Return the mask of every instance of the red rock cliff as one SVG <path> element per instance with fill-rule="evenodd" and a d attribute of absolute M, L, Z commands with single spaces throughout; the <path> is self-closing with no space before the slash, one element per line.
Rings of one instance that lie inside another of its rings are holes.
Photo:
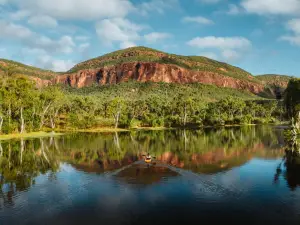
<path fill-rule="evenodd" d="M 154 63 L 143 63 L 134 62 L 130 63 L 125 63 L 114 66 L 105 67 L 97 69 L 82 70 L 75 73 L 67 74 L 59 76 L 52 80 L 52 83 L 62 83 L 70 85 L 70 86 L 79 88 L 91 85 L 96 82 L 100 85 L 109 84 L 114 84 L 131 80 L 135 80 L 141 82 L 145 82 L 149 81 L 156 82 L 179 83 L 185 84 L 186 83 L 194 83 L 213 84 L 217 86 L 237 89 L 248 90 L 254 93 L 258 93 L 264 91 L 264 86 L 265 85 L 249 81 L 236 79 L 232 77 L 222 75 L 221 73 L 201 71 L 189 70 L 175 65 Z M 225 71 L 221 67 L 220 71 Z"/>

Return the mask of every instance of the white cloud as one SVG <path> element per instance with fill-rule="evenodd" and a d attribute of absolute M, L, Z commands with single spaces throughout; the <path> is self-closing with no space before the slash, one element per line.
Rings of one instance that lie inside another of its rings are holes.
<path fill-rule="evenodd" d="M 194 17 L 190 17 L 188 16 L 189 17 L 184 17 L 182 20 L 182 21 L 187 23 L 188 22 L 194 22 L 199 24 L 208 25 L 213 24 L 215 23 L 211 20 L 201 16 Z"/>
<path fill-rule="evenodd" d="M 203 48 L 209 48 L 228 49 L 243 49 L 251 47 L 251 42 L 247 39 L 243 37 L 219 37 L 209 36 L 207 37 L 198 37 L 191 40 L 187 43 L 189 45 L 194 47 Z"/>
<path fill-rule="evenodd" d="M 279 38 L 279 40 L 284 41 L 288 41 L 290 44 L 300 46 L 300 19 L 290 19 L 286 24 L 286 28 L 294 33 L 291 35 L 285 35 Z"/>
<path fill-rule="evenodd" d="M 75 40 L 80 41 L 87 41 L 91 38 L 90 37 L 84 36 L 77 36 L 76 35 Z"/>
<path fill-rule="evenodd" d="M 223 50 L 221 53 L 222 55 L 222 58 L 226 61 L 234 62 L 240 59 L 241 56 L 240 55 L 237 51 L 229 49 L 225 49 L 227 50 Z"/>
<path fill-rule="evenodd" d="M 144 2 L 137 7 L 137 9 L 139 12 L 140 13 L 146 15 L 150 13 L 156 12 L 157 13 L 164 14 L 165 12 L 165 11 L 173 9 L 179 9 L 180 7 L 180 5 L 179 0 L 151 0 L 147 2 Z"/>
<path fill-rule="evenodd" d="M 300 36 L 291 36 L 285 35 L 287 36 L 283 36 L 279 38 L 279 40 L 286 41 L 290 42 L 290 44 L 300 46 Z"/>
<path fill-rule="evenodd" d="M 0 0 L 0 5 L 3 5 L 7 3 L 9 1 L 7 0 Z"/>
<path fill-rule="evenodd" d="M 123 49 L 133 47 L 137 46 L 136 45 L 134 42 L 126 41 L 125 41 L 120 44 L 120 48 Z"/>
<path fill-rule="evenodd" d="M 58 24 L 56 20 L 53 18 L 49 16 L 43 15 L 37 15 L 29 18 L 28 23 L 34 26 L 41 27 L 49 28 L 53 28 L 57 27 Z"/>
<path fill-rule="evenodd" d="M 27 10 L 18 10 L 18 11 L 11 13 L 10 12 L 9 18 L 13 20 L 20 20 L 24 19 L 29 16 L 30 16 L 31 13 Z"/>
<path fill-rule="evenodd" d="M 145 28 L 144 27 L 131 22 L 129 20 L 121 18 L 116 18 L 112 19 L 106 19 L 101 21 L 96 24 L 96 32 L 100 39 L 102 41 L 106 44 L 111 44 L 115 42 L 119 42 L 121 46 L 125 47 L 123 46 L 127 43 L 135 44 L 134 43 L 134 41 L 136 41 L 140 39 L 139 31 L 140 31 Z"/>
<path fill-rule="evenodd" d="M 38 14 L 47 15 L 57 19 L 84 20 L 93 20 L 101 18 L 112 17 L 122 17 L 126 16 L 129 12 L 133 10 L 134 8 L 132 4 L 129 0 L 72 0 L 25 0 L 12 0 L 13 3 L 22 9 L 30 11 L 34 14 Z"/>
<path fill-rule="evenodd" d="M 218 58 L 217 54 L 213 52 L 202 52 L 200 55 L 208 58 L 217 60 Z"/>
<path fill-rule="evenodd" d="M 60 72 L 61 71 L 67 71 L 72 68 L 75 64 L 72 60 L 53 60 L 52 63 L 52 70 Z"/>
<path fill-rule="evenodd" d="M 229 4 L 229 8 L 227 12 L 228 15 L 237 15 L 242 13 L 243 11 L 243 9 L 238 6 L 234 4 Z"/>
<path fill-rule="evenodd" d="M 30 48 L 26 47 L 21 49 L 21 54 L 24 55 L 45 55 L 46 53 L 46 51 L 42 49 L 36 48 Z"/>
<path fill-rule="evenodd" d="M 291 19 L 293 20 L 289 20 L 286 25 L 287 29 L 288 29 L 294 32 L 295 33 L 300 35 L 300 19 Z"/>
<path fill-rule="evenodd" d="M 32 31 L 26 27 L 12 23 L 7 22 L 2 20 L 0 20 L 0 38 L 13 39 L 19 41 L 25 45 L 24 47 L 39 48 L 49 52 L 60 53 L 69 53 L 73 52 L 73 48 L 75 47 L 75 43 L 73 41 L 72 37 L 68 36 L 64 36 L 57 40 L 54 40 L 47 37 L 39 34 Z"/>
<path fill-rule="evenodd" d="M 78 51 L 82 53 L 83 52 L 87 51 L 90 47 L 90 43 L 82 43 L 84 44 L 80 44 L 78 48 Z"/>
<path fill-rule="evenodd" d="M 284 15 L 288 15 L 299 14 L 300 12 L 300 1 L 298 0 L 243 0 L 241 4 L 247 12 L 263 15 L 272 14 Z"/>
<path fill-rule="evenodd" d="M 5 38 L 16 38 L 25 39 L 31 37 L 33 34 L 33 32 L 29 29 L 23 26 L 12 23 L 9 23 L 5 21 L 1 20 L 0 21 L 0 37 Z"/>
<path fill-rule="evenodd" d="M 235 62 L 240 59 L 242 55 L 248 51 L 251 47 L 252 46 L 251 42 L 247 39 L 243 37 L 219 37 L 210 36 L 206 37 L 198 37 L 193 39 L 187 43 L 189 45 L 193 47 L 197 47 L 201 49 L 213 49 L 218 51 L 219 52 L 219 56 L 214 53 L 210 52 L 206 53 L 202 53 L 205 54 L 210 58 L 223 60 L 230 62 Z"/>
<path fill-rule="evenodd" d="M 71 60 L 69 60 L 53 59 L 51 56 L 47 55 L 43 55 L 38 58 L 37 63 L 38 64 L 43 68 L 51 70 L 58 72 L 63 72 L 67 71 L 72 68 L 75 64 L 76 63 Z"/>
<path fill-rule="evenodd" d="M 171 37 L 171 34 L 167 33 L 151 32 L 153 33 L 151 33 L 144 35 L 144 37 L 146 41 L 146 42 L 151 43 L 155 43 L 157 42 Z"/>
<path fill-rule="evenodd" d="M 73 52 L 73 48 L 75 47 L 75 43 L 73 41 L 72 37 L 68 36 L 64 36 L 57 40 L 53 40 L 45 36 L 40 36 L 32 43 L 30 44 L 33 45 L 35 47 L 44 49 L 50 52 L 59 52 L 68 54 Z"/>

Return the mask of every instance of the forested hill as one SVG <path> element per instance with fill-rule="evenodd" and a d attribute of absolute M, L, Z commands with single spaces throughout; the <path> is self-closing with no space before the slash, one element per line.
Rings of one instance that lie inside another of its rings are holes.
<path fill-rule="evenodd" d="M 262 82 L 267 85 L 273 85 L 282 86 L 286 87 L 288 83 L 288 82 L 292 79 L 296 77 L 286 75 L 270 74 L 266 74 L 262 75 L 257 75 L 256 78 Z"/>
<path fill-rule="evenodd" d="M 122 83 L 130 80 L 134 80 L 138 82 L 159 82 L 185 84 L 190 83 L 212 84 L 220 87 L 224 87 L 247 91 L 264 96 L 263 95 L 267 89 L 268 96 L 273 94 L 275 85 L 285 88 L 290 77 L 270 75 L 254 76 L 248 72 L 240 68 L 204 57 L 200 56 L 183 56 L 167 53 L 144 47 L 133 47 L 107 54 L 78 64 L 66 72 L 57 73 L 48 70 L 44 70 L 12 61 L 0 59 L 0 73 L 7 76 L 14 75 L 24 75 L 29 77 L 37 82 L 39 86 L 45 86 L 53 84 L 63 84 L 74 87 L 80 88 L 90 86 L 96 84 L 100 85 Z"/>

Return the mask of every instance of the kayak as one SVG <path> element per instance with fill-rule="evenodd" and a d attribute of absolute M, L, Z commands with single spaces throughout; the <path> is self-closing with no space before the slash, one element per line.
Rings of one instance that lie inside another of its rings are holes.
<path fill-rule="evenodd" d="M 146 164 L 147 163 L 151 163 L 153 161 L 150 159 L 145 159 Z"/>

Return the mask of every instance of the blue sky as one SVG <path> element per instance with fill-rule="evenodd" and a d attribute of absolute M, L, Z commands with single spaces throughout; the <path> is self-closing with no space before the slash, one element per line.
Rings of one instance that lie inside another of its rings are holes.
<path fill-rule="evenodd" d="M 0 0 L 0 58 L 7 58 L 43 68 L 59 71 L 66 71 L 78 62 L 123 48 L 141 45 L 172 53 L 184 55 L 202 55 L 238 66 L 254 74 L 273 73 L 300 76 L 299 68 L 300 48 L 300 0 Z"/>

